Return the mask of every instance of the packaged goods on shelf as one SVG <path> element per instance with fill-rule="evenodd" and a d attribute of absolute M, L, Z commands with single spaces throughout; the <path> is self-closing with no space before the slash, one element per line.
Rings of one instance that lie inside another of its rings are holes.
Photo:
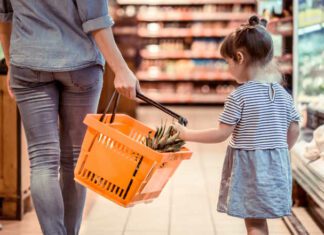
<path fill-rule="evenodd" d="M 223 103 L 228 95 L 236 88 L 232 85 L 216 85 L 204 84 L 199 86 L 191 83 L 182 83 L 180 82 L 175 85 L 177 86 L 172 86 L 168 83 L 160 83 L 154 87 L 152 84 L 143 84 L 142 89 L 147 95 L 153 98 L 162 103 L 186 103 L 184 102 L 193 103 Z"/>
<path fill-rule="evenodd" d="M 172 6 L 140 6 L 137 18 L 141 21 L 170 21 L 179 20 L 177 21 L 186 20 L 184 21 L 193 20 L 231 20 L 246 20 L 248 17 L 248 15 L 254 12 L 254 7 L 249 5 L 233 5 L 233 6 L 225 4 L 225 5 L 220 4 L 218 5 L 190 6 L 191 7 L 185 6 L 178 7 Z"/>
<path fill-rule="evenodd" d="M 225 36 L 232 32 L 249 18 L 256 10 L 256 1 L 250 0 L 237 0 L 230 2 L 231 0 L 217 1 L 213 0 L 201 1 L 192 0 L 194 4 L 187 0 L 182 2 L 166 1 L 153 1 L 148 2 L 134 1 L 128 5 L 126 0 L 122 0 L 122 15 L 134 17 L 129 22 L 136 22 L 138 44 L 136 60 L 137 68 L 136 75 L 141 81 L 141 85 L 144 92 L 148 92 L 147 95 L 164 103 L 187 103 L 194 104 L 223 103 L 226 97 L 237 85 L 228 70 L 228 66 L 219 53 L 219 47 Z M 127 30 L 119 32 L 127 34 Z M 136 13 L 134 16 L 134 8 Z"/>
<path fill-rule="evenodd" d="M 156 23 L 158 22 L 150 23 L 143 23 L 139 24 L 138 35 L 142 37 L 153 38 L 159 38 L 157 37 L 166 38 L 194 37 L 223 37 L 227 36 L 230 32 L 234 31 L 242 22 L 229 22 L 219 21 L 217 22 L 194 22 L 184 23 L 180 24 L 179 22 L 175 23 L 173 22 L 169 22 L 161 23 L 163 22 Z"/>
<path fill-rule="evenodd" d="M 278 34 L 286 36 L 292 36 L 293 30 L 293 19 L 290 15 L 289 17 L 281 18 L 272 18 L 267 27 L 270 32 L 274 34 Z"/>
<path fill-rule="evenodd" d="M 222 60 L 201 60 L 196 59 L 192 60 L 170 60 L 143 60 L 139 68 L 137 75 L 140 79 L 163 79 L 176 79 L 183 80 L 181 79 L 204 80 L 213 80 L 211 79 L 220 80 L 232 80 L 232 76 L 228 72 L 228 65 Z"/>

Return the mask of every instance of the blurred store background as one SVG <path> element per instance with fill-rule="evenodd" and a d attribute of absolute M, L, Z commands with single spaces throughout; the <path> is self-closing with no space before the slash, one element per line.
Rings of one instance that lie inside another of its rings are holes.
<path fill-rule="evenodd" d="M 275 56 L 283 76 L 282 84 L 292 96 L 302 116 L 302 134 L 292 153 L 291 159 L 294 180 L 293 191 L 293 216 L 270 222 L 270 234 L 324 234 L 324 133 L 313 136 L 314 131 L 324 123 L 324 0 L 116 0 L 110 0 L 110 12 L 115 21 L 113 28 L 116 41 L 128 64 L 140 81 L 143 93 L 154 100 L 167 106 L 188 118 L 190 127 L 201 128 L 216 125 L 218 116 L 222 109 L 226 97 L 238 86 L 228 71 L 228 66 L 219 53 L 219 46 L 226 35 L 243 23 L 253 14 L 259 14 L 269 21 L 268 28 L 272 35 L 275 45 Z M 216 203 L 223 159 L 225 154 L 225 147 L 221 145 L 209 146 L 189 144 L 194 151 L 193 159 L 183 164 L 168 184 L 166 189 L 155 202 L 130 209 L 124 209 L 90 192 L 88 197 L 82 234 L 148 234 L 152 235 L 217 234 L 244 234 L 244 226 L 241 221 L 216 213 Z M 15 103 L 7 94 L 5 81 L 6 67 L 3 59 L 0 64 L 1 77 L 0 82 L 0 220 L 0 234 L 9 235 L 41 235 L 31 201 L 29 187 L 29 166 L 24 133 Z M 122 98 L 118 112 L 126 113 L 154 127 L 159 124 L 164 115 L 145 103 L 132 101 Z M 98 112 L 102 112 L 113 91 L 113 74 L 107 66 L 105 77 L 105 83 Z M 191 185 L 201 190 L 199 194 Z M 4 57 L 0 51 L 0 58 Z"/>

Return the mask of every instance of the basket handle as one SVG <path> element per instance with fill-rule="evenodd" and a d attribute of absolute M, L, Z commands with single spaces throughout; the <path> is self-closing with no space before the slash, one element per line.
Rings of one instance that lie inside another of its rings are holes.
<path fill-rule="evenodd" d="M 110 122 L 110 124 L 114 122 L 115 116 L 119 102 L 120 98 L 120 94 L 115 90 L 109 102 L 100 118 L 100 122 L 102 122 L 105 118 L 105 117 L 107 114 L 110 108 L 110 107 L 114 101 L 113 107 L 113 110 L 111 118 L 109 124 Z"/>
<path fill-rule="evenodd" d="M 171 116 L 177 119 L 179 123 L 185 126 L 186 126 L 188 122 L 187 119 L 174 112 L 169 109 L 165 107 L 161 104 L 143 95 L 141 92 L 137 91 L 136 96 L 136 97 L 153 106 L 157 108 Z M 104 111 L 104 112 L 100 118 L 100 122 L 102 122 L 107 114 L 113 102 L 113 108 L 112 115 L 110 121 L 110 123 L 113 123 L 115 118 L 116 110 L 117 112 L 117 107 L 119 103 L 120 98 L 120 94 L 115 90 L 107 106 Z"/>
<path fill-rule="evenodd" d="M 161 104 L 143 95 L 141 92 L 137 91 L 136 97 L 157 108 L 171 116 L 177 119 L 179 123 L 185 126 L 187 125 L 188 121 L 187 119 L 172 111 Z"/>

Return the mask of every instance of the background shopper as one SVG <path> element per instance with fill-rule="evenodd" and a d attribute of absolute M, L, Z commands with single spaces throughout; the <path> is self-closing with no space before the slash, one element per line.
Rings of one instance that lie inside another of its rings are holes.
<path fill-rule="evenodd" d="M 0 0 L 0 39 L 9 70 L 8 77 L 8 88 L 10 93 L 15 96 L 27 137 L 29 154 L 31 166 L 31 192 L 37 214 L 43 233 L 47 235 L 71 235 L 78 234 L 84 205 L 86 190 L 74 181 L 73 171 L 80 151 L 81 144 L 86 128 L 82 123 L 84 116 L 88 113 L 96 112 L 102 86 L 104 59 L 108 62 L 115 74 L 114 87 L 123 95 L 131 99 L 135 98 L 135 90 L 139 87 L 137 79 L 127 66 L 115 43 L 111 28 L 113 21 L 108 13 L 108 0 L 44 0 L 40 1 Z"/>
<path fill-rule="evenodd" d="M 294 106 L 292 98 L 279 83 L 273 82 L 274 78 L 280 81 L 280 75 L 272 68 L 273 50 L 272 38 L 265 28 L 267 21 L 260 21 L 258 17 L 254 16 L 249 19 L 249 23 L 241 27 L 226 37 L 221 47 L 221 54 L 228 61 L 230 71 L 241 86 L 229 95 L 226 102 L 224 111 L 221 115 L 219 127 L 215 129 L 203 130 L 191 130 L 176 124 L 177 129 L 181 131 L 180 137 L 187 141 L 206 143 L 215 143 L 224 142 L 232 133 L 223 168 L 221 186 L 217 210 L 245 220 L 248 235 L 255 235 L 268 234 L 268 229 L 266 219 L 287 216 L 291 214 L 292 182 L 289 152 L 297 140 L 299 133 L 298 121 L 299 115 Z"/>

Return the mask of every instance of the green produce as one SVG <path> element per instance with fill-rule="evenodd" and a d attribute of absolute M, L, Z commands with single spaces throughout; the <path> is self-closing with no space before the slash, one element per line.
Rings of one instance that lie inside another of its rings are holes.
<path fill-rule="evenodd" d="M 166 124 L 162 125 L 160 126 L 162 127 L 157 127 L 156 131 L 154 135 L 152 131 L 149 132 L 147 137 L 145 139 L 144 144 L 149 147 L 157 151 L 162 152 L 175 152 L 180 151 L 182 147 L 185 143 L 186 142 L 179 138 L 179 134 L 181 134 L 172 126 L 166 127 Z"/>

